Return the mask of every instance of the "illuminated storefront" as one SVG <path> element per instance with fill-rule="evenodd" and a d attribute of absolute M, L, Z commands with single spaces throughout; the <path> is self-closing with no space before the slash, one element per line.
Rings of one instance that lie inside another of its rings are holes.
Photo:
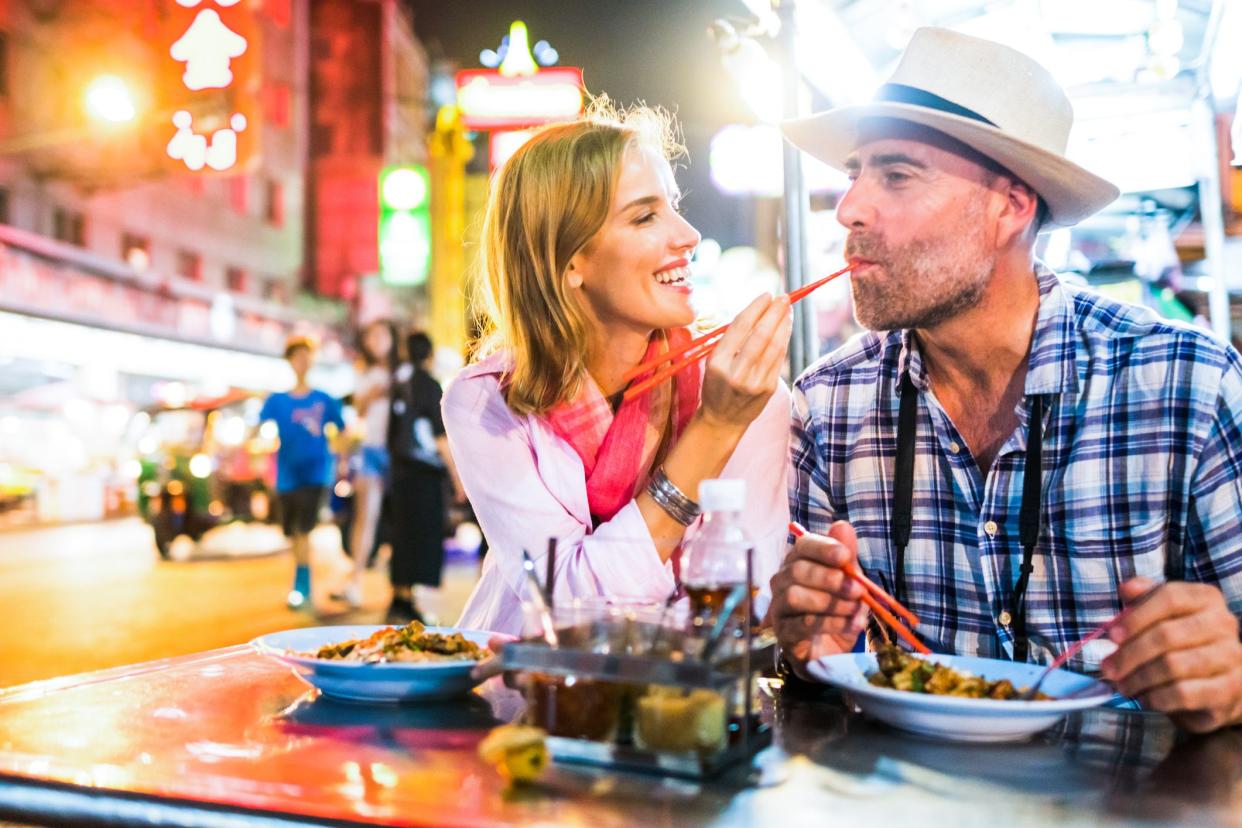
<path fill-rule="evenodd" d="M 162 280 L 81 250 L 0 225 L 0 423 L 0 525 L 95 519 L 132 511 L 136 498 L 137 460 L 151 411 L 212 397 L 260 395 L 289 387 L 291 376 L 281 353 L 286 336 L 296 330 L 323 341 L 323 367 L 315 378 L 318 385 L 338 395 L 346 393 L 353 378 L 341 363 L 341 347 L 327 328 L 297 322 L 293 312 L 282 306 L 222 293 L 179 280 Z"/>

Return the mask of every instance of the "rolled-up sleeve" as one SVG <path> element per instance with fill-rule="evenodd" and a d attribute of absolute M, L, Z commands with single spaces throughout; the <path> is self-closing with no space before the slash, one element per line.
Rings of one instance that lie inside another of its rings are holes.
<path fill-rule="evenodd" d="M 1242 363 L 1236 351 L 1228 349 L 1216 399 L 1191 485 L 1192 506 L 1188 521 L 1185 568 L 1187 579 L 1216 585 L 1221 588 L 1232 613 L 1242 619 Z"/>
<path fill-rule="evenodd" d="M 811 401 L 805 389 L 795 384 L 792 405 L 788 491 L 791 518 L 813 532 L 825 532 L 838 517 L 838 511 L 830 497 L 828 480 L 817 444 Z"/>

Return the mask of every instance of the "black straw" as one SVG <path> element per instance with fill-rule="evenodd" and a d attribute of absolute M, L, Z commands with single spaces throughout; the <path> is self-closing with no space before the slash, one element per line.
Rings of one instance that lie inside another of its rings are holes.
<path fill-rule="evenodd" d="M 557 545 L 557 539 L 549 536 L 547 548 L 546 573 L 545 580 L 546 601 L 550 610 L 554 607 L 554 591 L 555 565 Z"/>

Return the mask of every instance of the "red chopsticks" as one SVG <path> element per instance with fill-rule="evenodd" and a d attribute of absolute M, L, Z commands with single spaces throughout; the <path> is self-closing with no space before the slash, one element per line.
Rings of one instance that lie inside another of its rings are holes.
<path fill-rule="evenodd" d="M 893 613 L 901 616 L 913 626 L 918 626 L 919 622 L 918 618 L 884 590 L 872 581 L 853 563 L 843 568 L 846 575 L 858 582 L 865 589 L 861 600 L 873 613 L 919 653 L 930 656 L 931 652 Z M 790 522 L 789 531 L 797 538 L 807 534 L 807 530 L 796 522 Z M 891 613 L 881 602 L 891 608 Z"/>
<path fill-rule="evenodd" d="M 665 363 L 672 363 L 645 380 L 625 390 L 622 398 L 624 402 L 639 396 L 712 352 L 731 323 L 712 330 L 694 339 L 682 347 L 661 355 L 630 370 L 623 377 L 627 382 Z M 851 270 L 854 266 L 850 265 L 819 280 L 792 291 L 788 295 L 791 304 L 798 302 L 815 290 Z"/>

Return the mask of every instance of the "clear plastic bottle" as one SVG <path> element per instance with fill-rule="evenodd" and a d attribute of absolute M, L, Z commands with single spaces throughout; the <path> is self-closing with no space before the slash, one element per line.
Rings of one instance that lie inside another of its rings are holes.
<path fill-rule="evenodd" d="M 699 502 L 703 512 L 703 521 L 697 532 L 684 548 L 681 577 L 691 604 L 691 616 L 696 627 L 710 625 L 735 586 L 747 580 L 748 557 L 751 553 L 752 543 L 742 527 L 741 516 L 746 494 L 745 480 L 736 479 L 713 479 L 703 481 L 699 488 Z M 734 613 L 739 622 L 746 612 L 745 602 Z M 752 583 L 752 597 L 757 591 Z"/>

